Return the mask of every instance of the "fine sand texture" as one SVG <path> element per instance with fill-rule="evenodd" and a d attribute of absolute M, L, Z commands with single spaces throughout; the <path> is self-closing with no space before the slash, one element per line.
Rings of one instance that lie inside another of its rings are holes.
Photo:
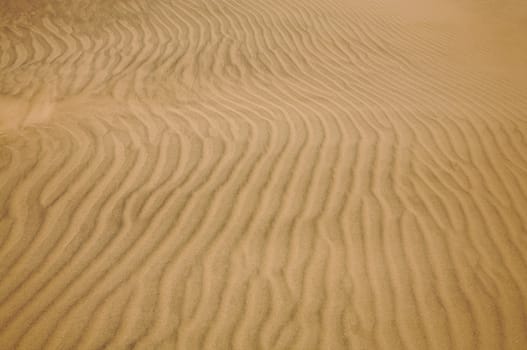
<path fill-rule="evenodd" d="M 0 5 L 0 349 L 241 349 L 350 349 L 527 350 L 527 2 L 515 0 L 1 0 Z"/>

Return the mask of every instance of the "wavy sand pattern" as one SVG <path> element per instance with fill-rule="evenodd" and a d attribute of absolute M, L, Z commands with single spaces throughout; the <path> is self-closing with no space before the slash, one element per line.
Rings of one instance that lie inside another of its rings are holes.
<path fill-rule="evenodd" d="M 512 1 L 390 0 L 217 0 L 37 1 L 4 0 L 0 9 L 0 349 L 527 349 L 527 23 L 527 6 Z"/>

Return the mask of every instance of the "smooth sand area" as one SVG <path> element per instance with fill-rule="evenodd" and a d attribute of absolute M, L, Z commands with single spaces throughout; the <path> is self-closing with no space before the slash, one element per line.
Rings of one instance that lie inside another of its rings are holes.
<path fill-rule="evenodd" d="M 0 1 L 0 349 L 241 349 L 350 349 L 527 350 L 527 2 L 516 0 L 4 0 Z"/>

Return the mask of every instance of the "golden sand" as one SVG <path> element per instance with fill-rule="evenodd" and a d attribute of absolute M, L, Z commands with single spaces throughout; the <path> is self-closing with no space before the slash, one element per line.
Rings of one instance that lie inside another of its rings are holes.
<path fill-rule="evenodd" d="M 527 6 L 520 1 L 432 0 L 112 0 L 2 0 L 0 6 L 0 349 L 387 349 L 527 350 Z"/>

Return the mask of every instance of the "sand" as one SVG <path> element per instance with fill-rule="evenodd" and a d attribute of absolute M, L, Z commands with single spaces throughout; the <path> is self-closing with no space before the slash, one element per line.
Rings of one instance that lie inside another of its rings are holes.
<path fill-rule="evenodd" d="M 194 1 L 142 0 L 3 0 L 0 9 L 0 349 L 480 349 L 527 349 L 527 6 L 520 1 L 430 0 L 198 0 Z"/>

